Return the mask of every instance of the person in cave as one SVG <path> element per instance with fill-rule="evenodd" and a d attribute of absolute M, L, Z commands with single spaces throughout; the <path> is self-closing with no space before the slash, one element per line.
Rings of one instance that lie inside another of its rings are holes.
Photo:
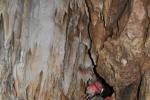
<path fill-rule="evenodd" d="M 114 91 L 112 87 L 108 84 L 107 84 L 105 80 L 100 76 L 99 75 L 96 70 L 96 66 L 92 67 L 85 67 L 81 65 L 79 67 L 79 72 L 81 76 L 82 81 L 83 79 L 83 84 L 82 84 L 84 92 L 84 93 L 86 96 L 87 100 L 110 100 L 110 98 Z"/>
<path fill-rule="evenodd" d="M 86 90 L 87 99 L 90 100 L 96 100 L 94 99 L 99 100 L 110 100 L 110 98 L 113 92 L 114 92 L 112 88 L 113 87 L 111 87 L 105 82 L 101 79 L 98 79 L 92 82 L 89 80 L 87 85 Z"/>

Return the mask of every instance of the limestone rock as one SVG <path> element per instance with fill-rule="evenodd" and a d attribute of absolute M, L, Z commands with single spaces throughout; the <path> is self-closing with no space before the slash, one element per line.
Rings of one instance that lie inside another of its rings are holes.
<path fill-rule="evenodd" d="M 99 77 L 101 78 L 115 90 L 111 98 L 113 100 L 149 100 L 150 83 L 149 79 L 150 63 L 150 0 L 0 0 L 0 100 L 86 100 L 85 95 L 85 88 L 83 86 L 89 79 Z"/>

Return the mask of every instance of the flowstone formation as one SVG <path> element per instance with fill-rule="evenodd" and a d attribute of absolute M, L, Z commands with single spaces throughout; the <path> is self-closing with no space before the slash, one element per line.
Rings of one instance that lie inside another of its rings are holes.
<path fill-rule="evenodd" d="M 113 100 L 150 100 L 150 0 L 0 0 L 0 100 L 86 100 L 85 95 L 85 88 L 83 84 L 87 84 L 88 79 L 93 80 L 98 77 L 105 81 L 112 89 L 114 91 L 110 99 Z"/>

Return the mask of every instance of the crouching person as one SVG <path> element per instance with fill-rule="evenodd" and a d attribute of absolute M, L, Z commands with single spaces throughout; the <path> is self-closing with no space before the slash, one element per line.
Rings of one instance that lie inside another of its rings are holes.
<path fill-rule="evenodd" d="M 90 100 L 112 100 L 110 98 L 111 94 L 112 96 L 113 90 L 108 84 L 104 83 L 100 80 L 96 79 L 98 80 L 93 81 L 89 81 L 87 86 L 86 91 L 87 99 Z"/>

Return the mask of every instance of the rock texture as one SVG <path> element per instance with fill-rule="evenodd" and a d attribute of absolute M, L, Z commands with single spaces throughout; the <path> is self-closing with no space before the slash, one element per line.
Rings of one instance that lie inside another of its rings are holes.
<path fill-rule="evenodd" d="M 95 78 L 97 74 L 103 78 L 114 89 L 114 93 L 111 99 L 114 100 L 150 100 L 150 25 L 150 0 L 0 0 L 0 100 L 85 100 L 85 97 L 83 84 L 87 82 L 87 80 Z"/>

